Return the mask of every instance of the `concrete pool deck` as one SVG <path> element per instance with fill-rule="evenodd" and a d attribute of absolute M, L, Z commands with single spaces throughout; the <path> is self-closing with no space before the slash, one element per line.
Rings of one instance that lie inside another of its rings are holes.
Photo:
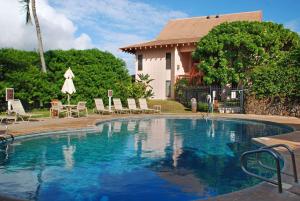
<path fill-rule="evenodd" d="M 202 114 L 185 114 L 169 114 L 147 115 L 90 115 L 89 117 L 75 118 L 64 118 L 58 119 L 42 118 L 38 121 L 30 122 L 23 122 L 9 125 L 8 128 L 9 133 L 15 136 L 20 136 L 35 133 L 66 130 L 77 129 L 84 129 L 88 128 L 92 129 L 96 128 L 95 124 L 99 122 L 118 118 L 135 117 L 143 118 L 144 117 L 166 116 L 185 117 L 202 117 Z M 282 200 L 287 201 L 300 201 L 300 184 L 295 184 L 290 176 L 283 175 L 283 182 L 289 188 L 283 190 L 283 193 L 278 193 L 277 187 L 268 183 L 263 182 L 255 186 L 238 191 L 208 199 L 208 200 L 221 201 L 233 201 L 237 200 L 248 201 L 252 200 L 261 201 L 278 201 Z M 291 117 L 271 116 L 236 114 L 215 114 L 214 117 L 225 118 L 232 118 L 267 121 L 283 124 L 293 127 L 295 131 L 285 134 L 269 137 L 265 137 L 253 139 L 255 143 L 266 145 L 278 144 L 281 143 L 289 145 L 295 152 L 298 174 L 298 178 L 300 173 L 300 118 Z M 291 173 L 291 165 L 288 161 L 285 165 L 285 169 Z M 288 156 L 283 150 L 279 150 L 282 154 L 288 158 Z M 13 200 L 15 199 L 2 198 L 0 195 L 0 200 Z M 0 130 L 4 129 L 4 126 L 0 126 Z"/>

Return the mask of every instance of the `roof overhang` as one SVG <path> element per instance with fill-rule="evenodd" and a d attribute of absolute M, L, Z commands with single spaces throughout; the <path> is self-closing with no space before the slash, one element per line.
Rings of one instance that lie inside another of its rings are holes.
<path fill-rule="evenodd" d="M 198 42 L 200 38 L 189 38 L 187 39 L 179 39 L 161 40 L 155 40 L 143 43 L 141 43 L 124 47 L 120 48 L 123 52 L 134 54 L 139 50 L 146 50 L 160 48 L 180 47 L 185 46 L 191 46 L 191 45 L 195 46 L 197 42 Z"/>

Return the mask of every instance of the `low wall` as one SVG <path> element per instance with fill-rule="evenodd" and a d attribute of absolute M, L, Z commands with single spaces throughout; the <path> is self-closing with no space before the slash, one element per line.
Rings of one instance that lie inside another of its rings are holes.
<path fill-rule="evenodd" d="M 298 99 L 294 100 L 282 99 L 277 97 L 275 98 L 257 99 L 256 100 L 254 96 L 246 96 L 245 99 L 244 106 L 244 110 L 246 114 L 250 114 L 271 115 L 276 115 L 289 116 L 300 117 L 300 100 Z"/>

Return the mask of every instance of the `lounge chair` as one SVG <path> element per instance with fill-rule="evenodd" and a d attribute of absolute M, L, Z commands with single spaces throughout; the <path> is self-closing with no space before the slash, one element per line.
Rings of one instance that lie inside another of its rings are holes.
<path fill-rule="evenodd" d="M 18 99 L 16 99 L 11 101 L 12 109 L 12 113 L 13 111 L 16 115 L 16 118 L 21 118 L 23 122 L 25 117 L 26 119 L 27 117 L 27 121 L 29 121 L 30 120 L 32 116 L 37 116 L 40 114 L 36 114 L 26 113 L 22 104 L 20 100 Z"/>
<path fill-rule="evenodd" d="M 156 109 L 152 109 L 148 108 L 147 102 L 145 98 L 140 98 L 139 101 L 139 105 L 142 111 L 146 113 L 146 112 L 149 113 L 153 113 L 157 112 L 155 113 L 160 113 L 160 110 Z"/>
<path fill-rule="evenodd" d="M 51 104 L 50 113 L 50 117 L 54 117 L 54 115 L 57 111 L 57 115 L 59 118 L 60 113 L 66 113 L 69 111 L 62 105 L 61 101 L 55 100 L 56 101 L 52 101 Z"/>
<path fill-rule="evenodd" d="M 95 108 L 92 110 L 96 113 L 99 113 L 103 115 L 105 113 L 112 113 L 112 111 L 110 111 L 104 107 L 103 100 L 100 98 L 96 98 L 98 99 L 94 99 L 96 108 Z"/>
<path fill-rule="evenodd" d="M 120 114 L 122 113 L 126 113 L 130 112 L 130 110 L 126 108 L 123 108 L 121 101 L 119 98 L 113 98 L 113 100 L 115 112 Z"/>
<path fill-rule="evenodd" d="M 3 121 L 3 120 L 10 121 L 8 120 L 13 120 L 15 123 L 17 120 L 17 119 L 16 115 L 8 114 L 4 115 L 1 115 L 0 118 L 0 123 L 4 122 Z"/>
<path fill-rule="evenodd" d="M 136 104 L 135 99 L 131 98 L 129 98 L 128 100 L 127 98 L 128 106 L 128 107 L 131 113 L 141 113 L 142 111 L 142 110 L 136 107 Z"/>
<path fill-rule="evenodd" d="M 87 118 L 88 114 L 88 111 L 86 106 L 86 102 L 84 101 L 80 101 L 75 108 L 71 108 L 70 111 L 71 115 L 72 113 L 76 113 L 78 117 L 80 117 L 80 113 L 81 111 L 85 112 Z"/>

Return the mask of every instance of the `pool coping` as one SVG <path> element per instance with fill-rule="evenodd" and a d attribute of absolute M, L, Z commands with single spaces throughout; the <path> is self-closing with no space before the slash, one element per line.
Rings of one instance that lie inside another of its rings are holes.
<path fill-rule="evenodd" d="M 104 120 L 100 118 L 104 116 L 98 116 L 98 118 L 92 120 L 92 124 L 76 128 L 72 128 L 70 129 L 45 131 L 31 132 L 27 133 L 25 132 L 16 136 L 16 140 L 19 140 L 32 137 L 44 136 L 54 134 L 60 134 L 67 133 L 71 131 L 97 131 L 96 127 L 98 124 L 113 121 L 120 120 L 124 119 L 125 120 L 129 118 L 138 119 L 159 117 L 180 118 L 193 118 L 197 119 L 201 118 L 201 114 L 156 114 L 152 115 L 134 115 L 110 116 Z M 251 200 L 255 200 L 257 198 L 253 197 L 253 190 L 255 192 L 265 188 L 277 195 L 277 187 L 273 186 L 270 188 L 269 184 L 265 182 L 260 183 L 255 185 L 241 190 L 213 197 L 206 200 L 216 200 L 220 201 L 235 200 L 239 200 L 243 198 L 251 197 L 250 201 Z M 224 118 L 224 119 L 241 120 L 262 122 L 271 123 L 287 126 L 295 130 L 289 133 L 273 136 L 268 137 L 271 138 L 278 136 L 290 135 L 294 135 L 293 133 L 300 135 L 300 119 L 294 118 L 291 120 L 297 122 L 293 124 L 270 119 L 266 120 L 260 118 L 263 116 L 257 115 L 253 117 L 246 115 L 239 116 L 226 114 L 227 115 L 214 115 L 211 117 L 219 119 Z M 271 145 L 264 142 L 265 141 L 260 141 L 258 137 L 257 139 L 252 140 L 254 144 L 263 145 Z M 284 200 L 294 200 L 294 197 L 289 194 L 287 199 L 285 196 Z M 296 155 L 296 161 L 300 160 L 300 155 Z M 300 199 L 300 192 L 299 195 L 297 194 L 295 200 Z M 290 164 L 285 164 L 284 168 L 290 166 Z M 300 151 L 300 145 L 296 149 Z M 280 195 L 286 195 L 286 191 L 284 193 Z M 271 201 L 276 201 L 276 197 Z M 281 196 L 277 196 L 278 198 L 283 197 Z M 261 200 L 268 200 L 268 198 Z M 283 118 L 281 117 L 275 117 L 278 118 Z M 252 196 L 249 196 L 250 193 Z"/>

